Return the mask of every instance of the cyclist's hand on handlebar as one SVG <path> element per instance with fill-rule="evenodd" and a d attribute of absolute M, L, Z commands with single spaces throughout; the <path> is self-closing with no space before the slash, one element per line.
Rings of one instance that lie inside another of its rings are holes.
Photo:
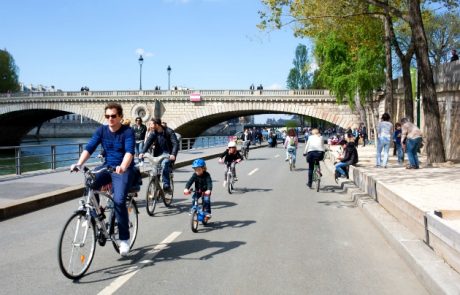
<path fill-rule="evenodd" d="M 145 154 L 141 153 L 139 155 L 139 159 L 143 159 L 144 155 Z"/>
<path fill-rule="evenodd" d="M 234 162 L 239 163 L 241 162 L 241 159 L 238 159 Z"/>
<path fill-rule="evenodd" d="M 175 161 L 176 157 L 174 155 L 170 155 L 169 158 L 171 161 Z"/>
<path fill-rule="evenodd" d="M 208 196 L 211 194 L 211 190 L 207 190 L 203 193 Z"/>
<path fill-rule="evenodd" d="M 81 165 L 76 164 L 72 164 L 70 167 L 70 172 L 77 172 L 81 170 Z"/>
<path fill-rule="evenodd" d="M 218 162 L 221 164 L 225 163 L 223 162 L 225 161 L 221 158 L 219 158 Z"/>
<path fill-rule="evenodd" d="M 184 195 L 189 195 L 191 192 L 189 189 L 185 188 L 184 191 Z"/>

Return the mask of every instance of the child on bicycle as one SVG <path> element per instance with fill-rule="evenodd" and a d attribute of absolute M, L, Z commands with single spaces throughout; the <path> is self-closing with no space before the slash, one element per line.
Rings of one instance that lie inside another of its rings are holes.
<path fill-rule="evenodd" d="M 226 165 L 226 170 L 224 174 L 224 181 L 223 186 L 225 187 L 226 186 L 226 182 L 227 170 L 230 165 L 231 169 L 233 175 L 234 181 L 237 181 L 238 179 L 236 175 L 236 171 L 235 167 L 236 163 L 238 163 L 243 160 L 243 156 L 240 154 L 236 147 L 236 142 L 232 141 L 228 143 L 228 147 L 220 157 L 219 159 L 219 163 L 225 163 Z"/>
<path fill-rule="evenodd" d="M 201 193 L 204 193 L 203 198 L 203 210 L 206 212 L 205 217 L 207 221 L 212 217 L 211 212 L 211 202 L 210 198 L 212 189 L 212 180 L 210 175 L 207 171 L 206 164 L 203 159 L 197 159 L 192 163 L 192 167 L 195 171 L 191 177 L 186 184 L 184 191 L 184 194 L 188 195 L 190 192 L 190 188 L 194 182 L 195 184 L 195 192 L 193 196 L 194 199 L 201 197 Z"/>

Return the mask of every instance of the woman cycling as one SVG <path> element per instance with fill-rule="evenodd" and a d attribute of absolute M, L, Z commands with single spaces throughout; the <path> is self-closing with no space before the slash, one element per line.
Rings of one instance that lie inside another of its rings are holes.
<path fill-rule="evenodd" d="M 289 154 L 293 155 L 292 156 L 293 167 L 295 168 L 296 158 L 296 153 L 298 145 L 298 138 L 295 132 L 292 128 L 288 130 L 288 133 L 285 139 L 284 146 L 286 150 L 286 161 L 290 160 L 289 159 Z"/>
<path fill-rule="evenodd" d="M 220 157 L 219 160 L 220 163 L 225 163 L 226 165 L 226 170 L 224 176 L 224 181 L 223 185 L 224 187 L 227 185 L 226 182 L 227 169 L 229 165 L 231 168 L 234 180 L 237 181 L 235 165 L 241 161 L 242 159 L 243 161 L 243 156 L 237 151 L 236 144 L 234 141 L 232 141 L 228 143 L 228 147 Z"/>
<path fill-rule="evenodd" d="M 324 142 L 323 138 L 319 132 L 319 130 L 315 128 L 314 130 L 313 128 L 306 144 L 303 155 L 307 157 L 306 159 L 309 165 L 308 174 L 308 179 L 307 186 L 312 189 L 312 183 L 313 173 L 315 162 L 319 165 L 319 161 L 323 160 L 325 151 Z"/>

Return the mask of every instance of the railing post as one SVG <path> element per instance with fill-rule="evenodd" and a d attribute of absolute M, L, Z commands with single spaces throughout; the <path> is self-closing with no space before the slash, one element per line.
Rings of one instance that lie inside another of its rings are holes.
<path fill-rule="evenodd" d="M 183 144 L 182 137 L 179 141 L 179 151 L 182 151 L 183 150 L 182 145 Z"/>
<path fill-rule="evenodd" d="M 55 145 L 51 145 L 51 169 L 54 170 L 56 169 L 56 147 Z"/>
<path fill-rule="evenodd" d="M 15 150 L 15 157 L 16 175 L 21 175 L 21 147 L 16 147 Z"/>
<path fill-rule="evenodd" d="M 187 139 L 187 149 L 190 150 L 190 145 L 191 139 Z"/>

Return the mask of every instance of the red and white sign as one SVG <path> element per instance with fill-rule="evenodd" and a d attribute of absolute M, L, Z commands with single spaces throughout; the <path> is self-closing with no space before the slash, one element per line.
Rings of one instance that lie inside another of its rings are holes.
<path fill-rule="evenodd" d="M 201 97 L 200 93 L 194 93 L 190 94 L 190 101 L 193 102 L 199 102 L 201 101 Z"/>

